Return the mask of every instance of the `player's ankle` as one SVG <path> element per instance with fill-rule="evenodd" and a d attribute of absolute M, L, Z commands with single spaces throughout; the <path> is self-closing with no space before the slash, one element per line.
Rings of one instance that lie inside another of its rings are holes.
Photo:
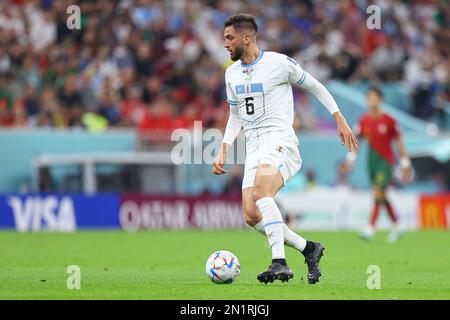
<path fill-rule="evenodd" d="M 286 259 L 282 259 L 282 258 L 280 259 L 272 259 L 272 264 L 277 263 L 282 265 L 287 266 L 287 264 Z"/>
<path fill-rule="evenodd" d="M 302 252 L 302 254 L 306 256 L 307 255 L 311 254 L 314 251 L 315 247 L 314 243 L 311 241 L 307 241 L 305 248 Z"/>

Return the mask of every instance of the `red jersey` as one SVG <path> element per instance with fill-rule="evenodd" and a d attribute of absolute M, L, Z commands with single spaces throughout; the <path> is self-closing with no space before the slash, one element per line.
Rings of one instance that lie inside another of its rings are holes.
<path fill-rule="evenodd" d="M 383 113 L 376 117 L 369 114 L 366 114 L 362 116 L 358 123 L 359 127 L 355 132 L 358 136 L 367 138 L 369 146 L 390 164 L 393 165 L 395 161 L 395 156 L 391 145 L 392 140 L 398 137 L 399 133 L 395 119 L 386 114 Z"/>

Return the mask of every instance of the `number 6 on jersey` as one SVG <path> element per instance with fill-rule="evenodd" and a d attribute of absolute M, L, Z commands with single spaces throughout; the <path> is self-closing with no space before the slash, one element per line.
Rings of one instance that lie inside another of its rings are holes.
<path fill-rule="evenodd" d="M 255 121 L 261 117 L 265 114 L 265 100 L 262 83 L 254 83 L 250 84 L 242 85 L 237 85 L 236 88 L 237 97 L 239 98 L 240 102 L 240 113 L 241 117 L 244 121 L 251 122 Z"/>
<path fill-rule="evenodd" d="M 246 111 L 247 115 L 253 115 L 254 113 L 254 104 L 249 102 L 253 102 L 254 100 L 254 98 L 252 97 L 246 97 L 245 100 Z"/>

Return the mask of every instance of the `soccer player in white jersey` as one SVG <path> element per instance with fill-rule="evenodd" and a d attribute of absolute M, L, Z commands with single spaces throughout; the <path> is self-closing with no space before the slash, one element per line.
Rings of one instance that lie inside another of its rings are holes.
<path fill-rule="evenodd" d="M 232 144 L 242 127 L 246 137 L 246 149 L 245 170 L 242 187 L 243 214 L 247 224 L 266 236 L 272 251 L 272 262 L 268 269 L 257 276 L 258 281 L 266 283 L 276 280 L 287 281 L 294 276 L 286 262 L 284 244 L 298 250 L 304 255 L 308 270 L 308 283 L 315 284 L 321 275 L 319 264 L 324 249 L 323 245 L 317 242 L 308 241 L 288 228 L 284 223 L 280 212 L 274 200 L 274 196 L 285 183 L 299 171 L 302 162 L 298 147 L 298 140 L 292 126 L 294 113 L 292 85 L 296 85 L 314 94 L 335 118 L 340 138 L 348 151 L 357 151 L 358 143 L 335 101 L 325 87 L 312 76 L 303 70 L 297 62 L 291 58 L 279 53 L 259 50 L 256 43 L 257 25 L 252 15 L 239 14 L 229 17 L 224 24 L 224 47 L 230 52 L 230 58 L 235 62 L 227 68 L 225 75 L 227 98 L 230 105 L 230 114 L 220 150 L 213 164 L 212 170 L 213 174 L 225 174 L 224 166 L 227 150 Z"/>

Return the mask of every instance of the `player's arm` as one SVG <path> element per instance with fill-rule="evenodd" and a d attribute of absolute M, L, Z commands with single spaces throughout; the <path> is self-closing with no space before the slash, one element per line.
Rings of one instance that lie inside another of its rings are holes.
<path fill-rule="evenodd" d="M 345 118 L 340 111 L 338 106 L 336 102 L 325 86 L 307 72 L 303 71 L 305 73 L 303 81 L 299 84 L 302 88 L 306 90 L 315 96 L 328 111 L 332 114 L 335 119 L 337 126 L 339 136 L 341 139 L 342 143 L 349 152 L 357 152 L 359 146 L 358 141 L 354 135 L 351 129 L 347 123 Z"/>
<path fill-rule="evenodd" d="M 213 163 L 212 172 L 219 175 L 227 172 L 223 167 L 225 163 L 227 150 L 233 143 L 240 131 L 242 126 L 239 114 L 239 108 L 237 104 L 230 104 L 230 113 L 229 117 L 224 134 L 224 137 L 219 151 L 217 156 Z"/>
<path fill-rule="evenodd" d="M 407 181 L 410 179 L 412 173 L 412 169 L 411 162 L 401 135 L 399 133 L 395 139 L 394 137 L 394 142 L 399 152 L 400 158 L 400 165 L 402 169 L 402 175 L 404 180 Z"/>
<path fill-rule="evenodd" d="M 239 109 L 238 102 L 237 98 L 230 86 L 227 80 L 228 75 L 226 71 L 225 77 L 227 100 L 230 106 L 230 112 L 228 121 L 225 129 L 224 136 L 220 149 L 213 163 L 212 170 L 213 173 L 219 175 L 226 173 L 226 171 L 223 167 L 225 163 L 227 151 L 230 146 L 231 146 L 238 135 L 241 129 L 242 125 L 239 113 Z"/>
<path fill-rule="evenodd" d="M 345 118 L 340 111 L 338 106 L 334 99 L 325 86 L 304 70 L 304 77 L 303 81 L 299 85 L 300 87 L 306 90 L 315 96 L 328 111 L 332 114 L 335 119 L 337 125 L 338 133 L 341 139 L 342 143 L 348 151 L 352 152 L 356 152 L 359 146 L 358 141 L 354 135 L 351 129 L 347 123 Z"/>
<path fill-rule="evenodd" d="M 392 141 L 398 150 L 400 157 L 400 164 L 402 171 L 402 175 L 405 182 L 410 180 L 413 173 L 410 159 L 408 154 L 401 134 L 396 121 L 392 118 L 389 124 L 389 128 L 390 134 Z"/>
<path fill-rule="evenodd" d="M 400 163 L 403 168 L 407 168 L 411 166 L 411 164 L 408 153 L 407 154 L 406 148 L 403 141 L 402 137 L 399 135 L 394 141 L 399 151 L 400 157 Z"/>
<path fill-rule="evenodd" d="M 334 99 L 326 88 L 316 79 L 311 75 L 302 69 L 298 63 L 291 58 L 287 57 L 286 61 L 283 62 L 286 67 L 288 80 L 292 84 L 297 85 L 314 95 L 321 103 L 334 117 L 337 125 L 339 135 L 343 144 L 348 151 L 358 151 L 358 142 L 351 129 L 348 125 L 345 118 L 341 113 Z"/>

